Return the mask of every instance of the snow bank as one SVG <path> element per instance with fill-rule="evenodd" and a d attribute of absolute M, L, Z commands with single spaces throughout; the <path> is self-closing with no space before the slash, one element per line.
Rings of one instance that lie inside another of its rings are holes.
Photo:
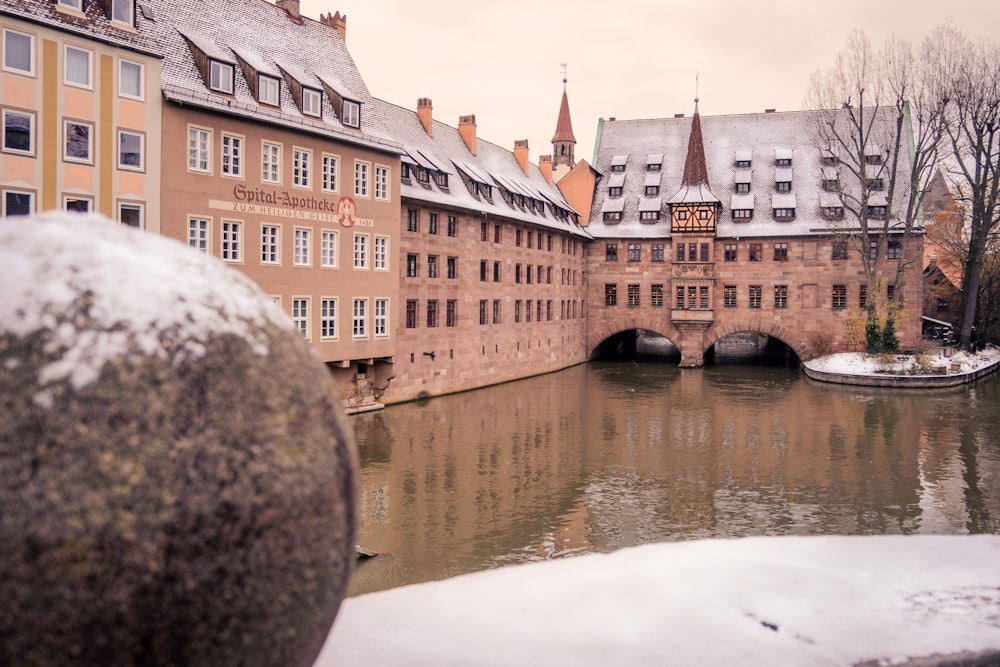
<path fill-rule="evenodd" d="M 838 353 L 810 360 L 804 363 L 808 368 L 819 371 L 849 375 L 869 375 L 888 372 L 903 373 L 919 364 L 919 359 L 911 355 L 893 355 L 893 361 L 888 362 L 883 357 L 861 353 Z M 940 351 L 931 351 L 926 354 L 926 360 L 933 366 L 941 365 L 950 368 L 952 363 L 960 364 L 960 369 L 951 373 L 967 373 L 982 369 L 1000 360 L 1000 349 L 991 347 L 974 354 L 959 351 L 949 356 L 943 356 Z"/>

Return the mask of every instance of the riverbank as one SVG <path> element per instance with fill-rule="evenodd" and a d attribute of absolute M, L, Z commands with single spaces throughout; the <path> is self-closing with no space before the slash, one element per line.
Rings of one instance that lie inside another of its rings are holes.
<path fill-rule="evenodd" d="M 865 386 L 876 386 L 910 388 L 938 388 L 956 386 L 969 383 L 994 372 L 1000 368 L 1000 348 L 990 347 L 975 354 L 956 351 L 952 348 L 942 348 L 915 355 L 870 355 L 862 353 L 840 353 L 809 360 L 803 363 L 803 369 L 807 377 L 817 381 Z"/>

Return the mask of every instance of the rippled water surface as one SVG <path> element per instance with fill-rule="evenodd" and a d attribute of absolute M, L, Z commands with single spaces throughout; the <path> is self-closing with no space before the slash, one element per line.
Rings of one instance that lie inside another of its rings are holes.
<path fill-rule="evenodd" d="M 607 551 L 644 543 L 707 538 L 797 534 L 1000 533 L 1000 382 L 994 377 L 968 387 L 938 391 L 848 387 L 812 382 L 794 368 L 724 365 L 682 371 L 673 363 L 595 363 L 540 377 L 353 417 L 362 465 L 360 545 L 389 553 L 361 563 L 353 580 L 352 595 L 517 563 Z"/>

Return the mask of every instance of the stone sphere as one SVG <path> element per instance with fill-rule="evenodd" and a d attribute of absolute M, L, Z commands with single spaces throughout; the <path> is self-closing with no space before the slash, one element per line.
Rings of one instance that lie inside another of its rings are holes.
<path fill-rule="evenodd" d="M 30 219 L 0 219 L 0 561 L 0 664 L 7 666 L 85 665 L 310 666 L 322 647 L 346 590 L 355 555 L 357 462 L 355 445 L 325 366 L 280 308 L 243 274 L 176 241 L 120 226 L 100 217 L 60 213 Z"/>

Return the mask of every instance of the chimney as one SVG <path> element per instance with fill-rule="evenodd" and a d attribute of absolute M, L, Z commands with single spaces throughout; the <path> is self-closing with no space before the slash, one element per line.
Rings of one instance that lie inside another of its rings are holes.
<path fill-rule="evenodd" d="M 529 154 L 528 139 L 522 140 L 515 140 L 514 149 L 514 156 L 519 165 L 526 176 L 530 176 L 529 167 Z"/>
<path fill-rule="evenodd" d="M 475 115 L 460 116 L 458 128 L 460 134 L 470 152 L 474 155 L 476 154 L 476 122 Z"/>
<path fill-rule="evenodd" d="M 776 109 L 774 108 L 768 108 L 763 111 L 767 114 L 771 114 L 776 113 Z"/>
<path fill-rule="evenodd" d="M 539 168 L 549 185 L 553 185 L 552 156 L 550 155 L 543 155 L 539 157 Z"/>
<path fill-rule="evenodd" d="M 419 119 L 428 136 L 432 137 L 433 106 L 430 98 L 419 98 L 417 101 L 417 111 Z"/>
<path fill-rule="evenodd" d="M 682 113 L 675 113 L 674 116 L 675 119 L 684 118 L 686 114 Z"/>
<path fill-rule="evenodd" d="M 276 0 L 275 4 L 278 7 L 285 10 L 293 19 L 300 19 L 300 0 Z"/>
<path fill-rule="evenodd" d="M 346 43 L 346 28 L 347 18 L 346 14 L 342 15 L 338 11 L 333 14 L 320 15 L 320 22 L 337 30 L 341 38 L 342 42 Z M 277 0 L 280 2 L 289 1 L 287 0 Z M 294 0 L 296 5 L 298 5 L 298 1 Z"/>
<path fill-rule="evenodd" d="M 929 259 L 928 268 L 932 268 L 936 267 L 937 261 L 937 253 L 932 253 L 929 255 Z"/>

